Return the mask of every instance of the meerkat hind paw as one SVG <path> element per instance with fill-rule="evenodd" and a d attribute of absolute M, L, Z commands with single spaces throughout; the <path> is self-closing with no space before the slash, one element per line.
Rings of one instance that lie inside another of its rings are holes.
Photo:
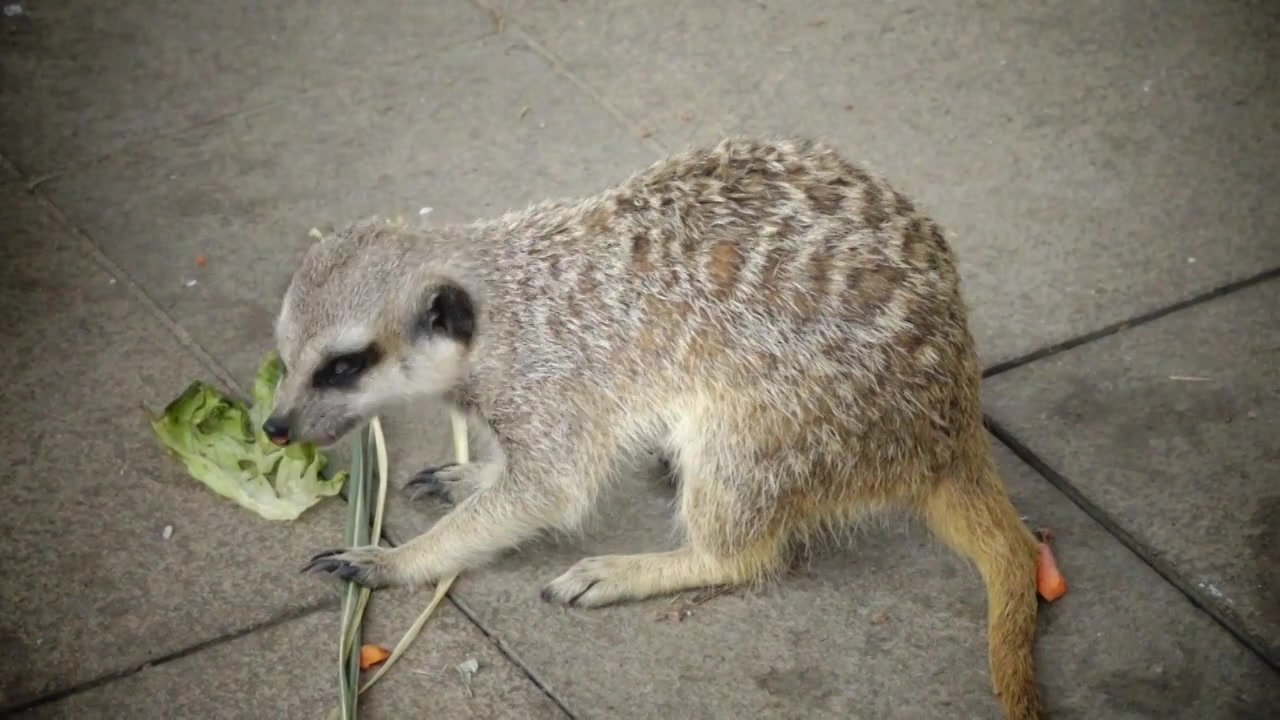
<path fill-rule="evenodd" d="M 710 584 L 680 561 L 680 554 L 654 554 L 592 557 L 581 560 L 564 573 L 550 582 L 540 593 L 543 600 L 578 607 L 601 607 L 628 601 L 635 601 Z"/>

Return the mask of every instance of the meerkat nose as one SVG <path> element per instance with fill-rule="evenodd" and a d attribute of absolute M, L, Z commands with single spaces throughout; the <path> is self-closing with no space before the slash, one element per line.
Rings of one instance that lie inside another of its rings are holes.
<path fill-rule="evenodd" d="M 287 417 L 271 416 L 265 421 L 262 428 L 264 433 L 271 442 L 279 446 L 286 446 L 289 442 L 289 421 Z"/>

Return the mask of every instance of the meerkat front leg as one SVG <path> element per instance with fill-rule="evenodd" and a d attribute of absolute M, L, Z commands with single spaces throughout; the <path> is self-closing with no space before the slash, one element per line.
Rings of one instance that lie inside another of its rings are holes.
<path fill-rule="evenodd" d="M 515 546 L 545 529 L 570 523 L 580 508 L 562 483 L 522 474 L 507 463 L 473 463 L 457 466 L 463 482 L 475 488 L 475 492 L 459 500 L 455 507 L 426 532 L 395 548 L 366 546 L 326 551 L 313 557 L 303 572 L 330 574 L 372 588 L 395 586 L 417 586 L 484 565 L 499 553 Z"/>

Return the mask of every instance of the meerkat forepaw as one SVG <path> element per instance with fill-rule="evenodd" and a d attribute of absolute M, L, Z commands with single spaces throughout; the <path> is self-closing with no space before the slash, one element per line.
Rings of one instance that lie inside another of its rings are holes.
<path fill-rule="evenodd" d="M 475 492 L 480 483 L 474 479 L 473 464 L 450 463 L 424 469 L 416 474 L 406 483 L 405 488 L 410 491 L 411 500 L 432 496 L 440 498 L 450 504 L 456 504 Z"/>
<path fill-rule="evenodd" d="M 395 575 L 390 560 L 393 550 L 376 546 L 364 546 L 344 549 L 328 550 L 314 556 L 302 570 L 305 574 L 325 574 L 345 580 L 349 580 L 369 589 L 378 589 L 394 584 Z"/>

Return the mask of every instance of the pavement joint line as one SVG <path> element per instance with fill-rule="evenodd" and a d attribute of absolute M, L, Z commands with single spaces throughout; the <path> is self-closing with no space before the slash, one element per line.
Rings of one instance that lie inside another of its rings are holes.
<path fill-rule="evenodd" d="M 554 704 L 560 709 L 569 720 L 576 720 L 578 716 L 569 709 L 567 702 L 557 695 L 534 671 L 533 667 L 522 659 L 500 636 L 485 626 L 476 612 L 467 605 L 456 593 L 456 584 L 445 596 L 449 603 L 471 623 L 495 648 L 504 658 L 525 675 L 528 680 Z M 381 537 L 392 547 L 399 545 L 390 529 L 384 525 Z"/>
<path fill-rule="evenodd" d="M 176 320 L 166 313 L 135 279 L 109 256 L 90 234 L 74 224 L 61 207 L 48 196 L 37 191 L 30 191 L 59 224 L 81 240 L 100 267 L 121 282 L 140 304 L 209 372 L 213 374 L 229 390 L 247 397 L 245 390 L 234 378 L 229 371 L 198 343 Z"/>
<path fill-rule="evenodd" d="M 28 191 L 34 191 L 38 186 L 66 175 L 104 163 L 128 154 L 134 150 L 156 142 L 180 138 L 195 131 L 228 123 L 241 118 L 250 118 L 283 105 L 327 93 L 337 88 L 360 83 L 365 79 L 363 73 L 357 73 L 351 77 L 341 78 L 329 84 L 320 85 L 295 93 L 273 98 L 260 103 L 209 117 L 192 123 L 161 129 L 149 134 L 121 142 L 101 154 L 67 162 L 63 165 L 38 174 L 33 174 L 19 167 L 6 158 L 3 163 L 18 174 L 28 186 Z M 445 43 L 438 47 L 421 50 L 389 63 L 387 67 L 395 68 L 419 62 L 423 59 L 447 52 L 471 43 L 482 42 L 499 34 L 495 31 L 472 38 Z M 418 81 L 408 85 L 422 84 Z"/>
<path fill-rule="evenodd" d="M 571 710 L 566 702 L 548 685 L 537 676 L 532 666 L 525 662 L 500 636 L 490 632 L 482 623 L 476 613 L 451 589 L 446 596 L 450 603 L 465 617 L 475 625 L 502 655 L 525 675 L 528 680 L 532 683 L 571 720 L 576 720 L 578 716 Z"/>
<path fill-rule="evenodd" d="M 1120 522 L 1092 501 L 1066 477 L 1054 469 L 994 418 L 984 413 L 984 424 L 995 437 L 1108 533 L 1177 590 L 1197 609 L 1205 614 L 1252 653 L 1275 673 L 1280 676 L 1280 652 L 1268 646 L 1267 642 L 1251 633 L 1209 601 L 1172 564 L 1153 551 L 1122 526 Z"/>
<path fill-rule="evenodd" d="M 146 669 L 158 667 L 214 647 L 324 611 L 338 608 L 341 602 L 335 597 L 295 608 L 262 621 L 188 646 L 133 667 L 107 674 L 71 687 L 51 692 L 16 705 L 0 709 L 0 717 L 6 717 L 29 711 L 41 706 L 56 702 L 132 676 Z"/>
<path fill-rule="evenodd" d="M 6 169 L 10 175 L 17 179 L 21 179 L 23 177 L 23 173 L 18 169 L 10 159 L 0 154 L 0 168 Z"/>
<path fill-rule="evenodd" d="M 670 150 L 653 137 L 653 133 L 635 123 L 604 97 L 592 86 L 572 71 L 562 59 L 545 46 L 531 33 L 507 18 L 497 9 L 490 6 L 482 0 L 471 0 L 475 5 L 490 14 L 500 31 L 508 31 L 513 33 L 547 62 L 558 73 L 567 79 L 614 120 L 625 129 L 630 131 L 641 140 L 643 145 L 660 157 L 669 154 Z"/>
<path fill-rule="evenodd" d="M 1280 277 L 1280 267 L 1274 267 L 1251 276 L 1228 283 L 1187 298 L 1077 336 L 1061 342 L 1049 345 L 1014 358 L 994 364 L 982 372 L 983 379 L 999 375 L 1038 361 L 1149 323 L 1175 313 Z"/>

